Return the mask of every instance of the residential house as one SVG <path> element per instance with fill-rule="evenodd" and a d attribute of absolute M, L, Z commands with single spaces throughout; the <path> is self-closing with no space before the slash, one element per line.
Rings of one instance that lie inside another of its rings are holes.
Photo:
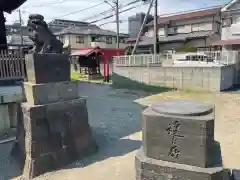
<path fill-rule="evenodd" d="M 214 7 L 206 9 L 197 10 L 168 15 L 163 15 L 158 18 L 158 29 L 159 47 L 159 51 L 161 52 L 169 50 L 173 50 L 180 51 L 185 46 L 193 46 L 199 49 L 205 49 L 209 47 L 214 41 L 220 40 L 221 34 L 221 8 L 219 5 L 218 7 Z M 142 53 L 152 53 L 154 41 L 153 21 L 147 24 L 148 28 L 148 32 L 143 36 L 142 36 L 137 49 L 137 52 Z M 135 43 L 135 40 L 131 39 L 131 44 Z"/>
<path fill-rule="evenodd" d="M 68 20 L 60 19 L 56 19 L 52 20 L 52 21 L 48 23 L 48 27 L 50 28 L 53 33 L 54 31 L 54 33 L 62 30 L 63 29 L 70 27 L 82 27 L 80 28 L 87 27 L 98 27 L 95 25 L 91 24 L 87 22 L 79 21 Z"/>
<path fill-rule="evenodd" d="M 22 36 L 18 34 L 11 34 L 13 35 L 9 35 L 7 36 L 7 40 L 8 48 L 11 49 L 16 49 L 25 48 L 29 48 L 33 46 L 33 42 L 30 40 L 28 36 Z"/>
<path fill-rule="evenodd" d="M 221 40 L 218 41 L 213 43 L 214 46 L 217 46 L 222 47 L 223 50 L 240 50 L 240 0 L 232 0 L 232 1 L 222 8 L 222 29 Z"/>
<path fill-rule="evenodd" d="M 27 27 L 25 26 L 21 26 L 21 24 L 17 22 L 15 22 L 12 24 L 6 25 L 6 31 L 7 35 L 12 35 L 12 34 L 16 35 L 16 34 L 20 35 L 20 34 L 24 36 L 27 36 L 28 32 Z"/>
<path fill-rule="evenodd" d="M 21 24 L 17 21 L 12 24 L 8 25 L 6 25 L 6 29 L 7 39 L 8 48 L 11 49 L 29 48 L 29 47 L 33 46 L 33 42 L 28 38 L 28 31 L 26 26 L 21 26 Z"/>
<path fill-rule="evenodd" d="M 71 51 L 72 52 L 76 50 L 78 50 L 82 48 L 96 47 L 105 48 L 116 48 L 117 45 L 116 40 L 116 32 L 102 29 L 98 27 L 89 27 L 85 28 L 73 27 L 68 27 L 59 32 L 55 33 L 59 39 L 63 42 L 64 46 L 65 47 L 69 47 Z M 120 34 L 120 48 L 124 48 L 125 46 L 125 38 L 128 37 L 126 34 Z"/>

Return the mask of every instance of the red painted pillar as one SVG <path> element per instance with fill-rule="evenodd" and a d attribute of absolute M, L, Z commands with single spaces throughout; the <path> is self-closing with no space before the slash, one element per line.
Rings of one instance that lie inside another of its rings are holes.
<path fill-rule="evenodd" d="M 104 58 L 104 80 L 105 82 L 109 82 L 109 78 L 110 80 L 109 75 L 109 59 L 108 58 L 110 57 L 106 56 Z"/>
<path fill-rule="evenodd" d="M 109 71 L 109 58 L 110 57 L 106 58 L 106 82 L 109 82 L 110 78 Z"/>
<path fill-rule="evenodd" d="M 103 56 L 104 59 L 103 60 L 104 74 L 104 82 L 106 79 L 106 58 L 107 60 L 106 56 Z"/>

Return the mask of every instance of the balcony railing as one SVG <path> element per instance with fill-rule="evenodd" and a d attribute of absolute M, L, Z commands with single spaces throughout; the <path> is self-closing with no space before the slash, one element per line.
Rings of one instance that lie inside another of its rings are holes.
<path fill-rule="evenodd" d="M 240 56 L 239 52 L 235 51 L 203 51 L 205 52 L 191 53 L 168 53 L 155 55 L 151 54 L 132 55 L 120 56 L 116 56 L 112 59 L 115 61 L 113 61 L 115 66 L 126 66 L 130 67 L 135 66 L 161 66 L 164 61 L 170 60 L 174 60 L 173 63 L 174 63 L 181 59 L 185 59 L 186 63 L 190 61 L 197 62 L 197 61 L 205 63 L 212 62 L 216 64 L 229 65 L 234 64 L 238 64 L 240 61 Z"/>
<path fill-rule="evenodd" d="M 116 43 L 109 44 L 105 42 L 90 42 L 90 46 L 93 47 L 108 48 L 115 48 L 116 44 Z M 125 45 L 127 44 L 123 43 L 118 44 L 120 45 L 120 48 L 124 48 L 127 46 Z"/>

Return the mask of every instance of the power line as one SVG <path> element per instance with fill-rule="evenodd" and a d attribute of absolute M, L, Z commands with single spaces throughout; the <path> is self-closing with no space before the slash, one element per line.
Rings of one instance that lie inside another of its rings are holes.
<path fill-rule="evenodd" d="M 97 17 L 101 15 L 107 15 L 107 14 L 112 12 L 115 10 L 112 8 L 110 9 L 109 9 L 105 11 L 101 12 L 97 14 L 91 15 L 93 16 L 85 17 L 86 18 L 79 20 L 81 21 L 85 21 L 96 18 Z M 122 5 L 120 4 L 118 8 L 121 9 L 130 5 L 132 5 L 136 3 L 141 2 L 140 0 L 134 0 L 126 4 Z"/>
<path fill-rule="evenodd" d="M 31 8 L 42 7 L 51 5 L 63 3 L 69 0 L 55 0 L 53 1 L 49 1 L 51 2 L 40 4 L 41 5 L 32 6 L 28 6 L 22 8 Z"/>
<path fill-rule="evenodd" d="M 89 25 L 85 27 L 79 28 L 79 30 L 86 30 L 90 28 L 92 24 L 103 20 L 108 19 L 114 16 L 115 15 L 109 15 L 109 16 L 102 18 L 101 19 L 90 22 L 89 21 Z M 140 6 L 147 5 L 146 3 L 138 5 L 137 5 L 121 11 L 120 10 L 119 14 L 122 13 L 123 13 L 132 9 L 136 8 Z"/>
<path fill-rule="evenodd" d="M 115 19 L 114 21 L 110 21 L 105 23 L 100 24 L 99 26 L 102 26 L 108 24 L 115 23 L 116 21 Z M 119 20 L 120 23 L 127 22 L 129 20 Z"/>
<path fill-rule="evenodd" d="M 87 8 L 82 9 L 80 10 L 65 14 L 57 17 L 52 18 L 50 19 L 55 19 L 63 17 L 70 15 L 75 14 L 79 12 L 81 12 L 91 8 L 96 7 L 104 3 L 105 2 L 101 2 L 101 3 L 91 6 Z M 113 17 L 115 15 L 109 15 L 100 19 L 89 22 L 89 24 L 91 24 L 104 20 L 108 19 Z M 120 11 L 119 14 L 123 13 L 136 8 L 143 5 L 146 5 L 146 3 L 142 4 L 134 6 L 133 6 L 124 10 Z M 136 3 L 140 1 L 139 0 L 135 0 L 133 1 L 132 1 L 124 5 L 122 5 L 119 7 L 123 8 Z M 24 10 L 22 11 L 24 12 L 31 13 L 31 12 Z M 108 11 L 108 12 L 112 12 L 110 11 L 112 10 Z M 88 28 L 90 27 L 85 27 Z"/>
<path fill-rule="evenodd" d="M 60 18 L 71 15 L 81 12 L 82 12 L 89 9 L 96 7 L 104 3 L 105 2 L 100 2 L 102 3 L 99 3 L 95 5 L 82 9 L 72 12 L 59 16 L 52 18 L 50 19 L 55 19 Z"/>
<path fill-rule="evenodd" d="M 86 8 L 71 12 L 66 14 L 51 18 L 52 19 L 57 19 L 71 15 L 76 14 L 80 12 L 86 11 L 87 10 L 101 5 L 105 3 L 104 1 L 102 2 L 97 4 Z M 112 8 L 110 9 L 94 15 L 90 17 L 85 18 L 81 20 L 78 21 L 86 21 L 90 19 L 92 19 L 99 16 L 100 15 L 104 15 L 108 13 L 115 11 Z M 139 0 L 134 0 L 128 3 L 123 5 L 119 5 L 119 8 L 123 8 L 136 3 L 141 1 Z M 107 19 L 111 17 L 113 17 L 113 15 L 111 15 L 104 18 L 102 19 Z M 33 13 L 25 10 L 24 10 L 22 11 L 25 12 L 32 14 L 30 13 Z M 49 2 L 52 3 L 50 2 L 57 4 L 56 0 L 54 1 Z M 60 0 L 63 1 L 67 1 L 65 0 Z M 59 1 L 58 2 L 59 4 Z"/>
<path fill-rule="evenodd" d="M 56 19 L 64 17 L 71 15 L 76 14 L 80 12 L 82 12 L 89 9 L 96 7 L 102 4 L 104 4 L 104 2 L 100 2 L 102 3 L 99 3 L 89 7 L 75 11 L 65 14 L 55 17 L 51 18 L 52 19 Z M 52 4 L 51 2 L 47 4 L 43 4 L 38 6 L 32 6 L 35 7 L 41 7 L 49 5 L 62 3 L 68 1 L 66 0 L 55 1 L 57 0 L 53 1 L 52 0 Z M 31 13 L 33 13 L 25 10 L 23 10 L 23 11 L 26 12 Z"/>
<path fill-rule="evenodd" d="M 145 4 L 139 4 L 141 5 L 137 5 L 121 11 L 118 13 L 120 14 L 127 11 L 134 9 L 143 5 L 147 5 Z M 93 21 L 89 22 L 90 24 L 98 22 L 102 20 L 108 19 L 114 16 L 115 15 L 110 15 L 108 16 L 107 16 L 103 18 Z"/>

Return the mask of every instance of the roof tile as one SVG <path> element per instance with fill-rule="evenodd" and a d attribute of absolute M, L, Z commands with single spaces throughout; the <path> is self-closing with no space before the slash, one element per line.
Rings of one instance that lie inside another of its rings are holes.
<path fill-rule="evenodd" d="M 203 17 L 206 16 L 210 16 L 215 14 L 219 12 L 220 14 L 221 8 L 222 7 L 219 7 L 215 8 L 217 7 L 209 9 L 195 11 L 193 12 L 187 12 L 179 14 L 171 15 L 163 17 L 158 17 L 158 24 L 167 24 L 171 21 L 182 20 L 193 18 Z M 147 25 L 152 25 L 153 23 L 153 21 L 152 21 Z"/>

